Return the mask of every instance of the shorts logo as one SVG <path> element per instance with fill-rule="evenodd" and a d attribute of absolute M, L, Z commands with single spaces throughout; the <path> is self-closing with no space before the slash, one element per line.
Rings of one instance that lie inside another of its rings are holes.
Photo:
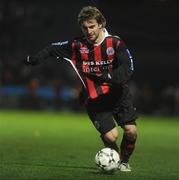
<path fill-rule="evenodd" d="M 112 47 L 108 47 L 106 51 L 107 55 L 114 55 L 114 49 Z"/>

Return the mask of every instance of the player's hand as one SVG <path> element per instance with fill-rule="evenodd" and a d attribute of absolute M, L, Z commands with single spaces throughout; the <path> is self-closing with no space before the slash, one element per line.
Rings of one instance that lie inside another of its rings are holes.
<path fill-rule="evenodd" d="M 105 82 L 109 82 L 110 83 L 112 78 L 112 74 L 107 70 L 103 70 L 103 66 L 100 66 L 99 68 L 101 72 L 101 75 L 98 77 L 102 80 L 101 81 Z"/>
<path fill-rule="evenodd" d="M 86 74 L 87 77 L 97 82 L 102 82 L 100 83 L 106 82 L 110 82 L 111 80 L 111 74 L 108 72 L 104 72 L 104 73 L 100 75 L 96 75 L 95 73 Z"/>
<path fill-rule="evenodd" d="M 27 56 L 23 61 L 24 64 L 27 65 L 32 65 L 32 66 L 40 64 L 39 63 L 39 62 L 37 58 L 32 56 Z"/>
<path fill-rule="evenodd" d="M 109 82 L 110 83 L 112 78 L 112 74 L 107 71 L 102 69 L 102 66 L 99 67 L 101 74 L 97 75 L 99 74 L 94 73 L 86 74 L 86 76 L 93 80 L 101 83 L 105 82 Z"/>
<path fill-rule="evenodd" d="M 100 79 L 104 82 L 111 82 L 112 77 L 110 73 L 106 71 L 104 72 L 103 73 L 100 77 Z"/>

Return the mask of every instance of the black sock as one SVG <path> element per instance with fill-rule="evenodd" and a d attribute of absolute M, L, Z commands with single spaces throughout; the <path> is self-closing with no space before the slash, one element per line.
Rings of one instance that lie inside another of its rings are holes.
<path fill-rule="evenodd" d="M 129 160 L 129 159 L 135 148 L 135 146 L 136 138 L 127 137 L 126 135 L 123 135 L 123 137 L 120 147 L 120 154 L 121 162 L 127 163 Z"/>

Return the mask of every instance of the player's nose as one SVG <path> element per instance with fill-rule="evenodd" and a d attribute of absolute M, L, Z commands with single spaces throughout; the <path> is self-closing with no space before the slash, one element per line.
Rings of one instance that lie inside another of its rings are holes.
<path fill-rule="evenodd" d="M 92 31 L 90 28 L 87 28 L 87 34 L 90 35 Z"/>

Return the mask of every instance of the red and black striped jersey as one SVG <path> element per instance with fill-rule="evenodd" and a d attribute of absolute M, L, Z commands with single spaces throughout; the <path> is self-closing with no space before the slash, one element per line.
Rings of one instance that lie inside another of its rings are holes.
<path fill-rule="evenodd" d="M 76 68 L 85 86 L 86 91 L 88 95 L 88 98 L 93 99 L 97 98 L 99 96 L 110 92 L 111 87 L 115 84 L 119 84 L 119 85 L 128 81 L 133 71 L 133 63 L 132 58 L 129 51 L 126 47 L 124 43 L 118 36 L 109 35 L 106 31 L 106 35 L 103 41 L 99 44 L 91 44 L 83 37 L 77 38 L 71 41 L 66 41 L 53 43 L 38 53 L 36 57 L 38 57 L 39 61 L 50 56 L 54 56 L 58 58 L 68 58 L 71 62 Z M 108 73 L 111 77 L 111 81 L 104 81 L 106 80 L 101 81 L 97 80 L 102 77 L 104 73 Z"/>

